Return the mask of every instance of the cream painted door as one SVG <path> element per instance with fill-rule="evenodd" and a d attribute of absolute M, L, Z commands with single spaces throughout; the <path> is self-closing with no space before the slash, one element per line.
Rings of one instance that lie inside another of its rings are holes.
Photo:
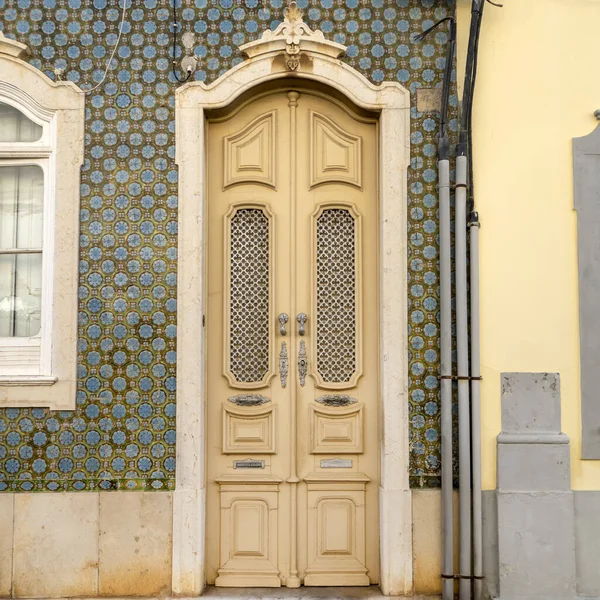
<path fill-rule="evenodd" d="M 378 394 L 377 121 L 353 114 L 348 108 L 312 90 L 284 90 L 257 97 L 223 116 L 209 120 L 207 141 L 208 219 L 207 376 L 207 581 L 222 586 L 368 585 L 379 581 L 378 502 Z"/>

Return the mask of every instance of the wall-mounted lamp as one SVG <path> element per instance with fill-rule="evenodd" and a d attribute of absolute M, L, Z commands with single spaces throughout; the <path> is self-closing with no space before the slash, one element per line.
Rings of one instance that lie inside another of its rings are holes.
<path fill-rule="evenodd" d="M 190 77 L 192 73 L 197 69 L 198 57 L 194 54 L 195 40 L 195 34 L 189 30 L 181 37 L 185 53 L 181 61 L 181 69 L 185 72 L 187 77 Z"/>

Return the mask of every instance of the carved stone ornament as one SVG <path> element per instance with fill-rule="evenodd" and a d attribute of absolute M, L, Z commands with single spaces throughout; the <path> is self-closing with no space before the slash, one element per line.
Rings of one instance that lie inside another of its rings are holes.
<path fill-rule="evenodd" d="M 268 30 L 263 33 L 260 39 L 240 46 L 241 51 L 250 59 L 270 51 L 277 54 L 284 53 L 286 62 L 286 66 L 289 71 L 296 71 L 300 68 L 302 51 L 307 50 L 313 53 L 322 54 L 335 59 L 345 54 L 346 46 L 325 39 L 323 32 L 319 30 L 313 32 L 302 19 L 303 14 L 297 6 L 296 2 L 290 2 L 284 13 L 284 20 L 274 31 Z"/>
<path fill-rule="evenodd" d="M 328 395 L 321 396 L 315 399 L 316 402 L 323 404 L 327 406 L 347 406 L 357 402 L 357 399 L 356 399 L 344 394 L 330 394 Z"/>
<path fill-rule="evenodd" d="M 256 406 L 270 402 L 270 399 L 264 396 L 257 394 L 240 394 L 228 398 L 228 401 L 235 404 L 239 406 Z"/>

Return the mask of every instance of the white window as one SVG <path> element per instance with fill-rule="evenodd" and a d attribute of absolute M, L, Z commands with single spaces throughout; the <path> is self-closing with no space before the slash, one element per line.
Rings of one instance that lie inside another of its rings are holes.
<path fill-rule="evenodd" d="M 54 82 L 20 58 L 28 51 L 24 45 L 5 38 L 0 31 L 0 406 L 41 406 L 57 409 L 71 409 L 75 407 L 76 369 L 79 183 L 79 172 L 83 157 L 84 94 L 71 82 Z"/>
<path fill-rule="evenodd" d="M 50 163 L 52 156 L 49 127 L 38 123 L 15 107 L 0 100 L 0 381 L 3 376 L 41 375 L 50 371 L 47 367 L 51 329 L 50 317 L 52 282 L 52 241 L 53 209 L 51 196 Z"/>

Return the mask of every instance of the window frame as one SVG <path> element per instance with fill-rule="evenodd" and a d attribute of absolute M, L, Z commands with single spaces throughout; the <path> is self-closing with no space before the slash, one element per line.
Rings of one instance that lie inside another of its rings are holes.
<path fill-rule="evenodd" d="M 51 151 L 46 153 L 34 152 L 27 156 L 23 155 L 17 158 L 4 158 L 5 151 L 4 144 L 0 142 L 0 168 L 7 166 L 38 166 L 42 169 L 44 190 L 43 196 L 42 225 L 42 281 L 40 330 L 36 335 L 27 337 L 0 337 L 0 352 L 11 349 L 28 348 L 36 346 L 40 348 L 39 360 L 37 368 L 24 364 L 10 369 L 2 365 L 0 360 L 0 384 L 4 377 L 11 376 L 30 375 L 41 376 L 51 373 L 52 304 L 53 282 L 53 266 L 50 258 L 54 251 L 55 216 L 54 203 L 53 156 Z M 2 96 L 0 102 L 3 102 Z"/>
<path fill-rule="evenodd" d="M 5 37 L 0 30 L 0 102 L 10 105 L 43 129 L 40 139 L 34 142 L 0 142 L 0 165 L 39 165 L 43 170 L 44 185 L 42 238 L 42 272 L 41 327 L 38 335 L 30 337 L 0 337 L 0 407 L 45 407 L 55 410 L 73 410 L 76 404 L 77 325 L 80 185 L 80 169 L 83 162 L 85 106 L 85 93 L 71 82 L 53 81 L 23 60 L 29 53 L 25 45 Z M 12 352 L 37 344 L 40 348 L 39 367 L 21 365 L 11 368 L 1 364 L 2 352 Z"/>

